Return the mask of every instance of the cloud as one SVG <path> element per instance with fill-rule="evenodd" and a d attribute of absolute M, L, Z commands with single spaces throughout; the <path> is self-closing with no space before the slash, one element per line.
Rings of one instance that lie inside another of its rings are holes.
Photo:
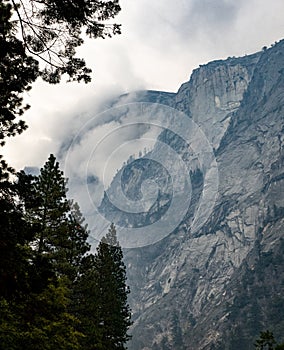
<path fill-rule="evenodd" d="M 93 217 L 92 198 L 88 200 L 88 186 L 92 186 L 92 196 L 96 197 L 102 193 L 102 180 L 108 185 L 116 171 L 131 154 L 136 154 L 145 147 L 152 148 L 158 132 L 153 129 L 127 129 L 110 137 L 101 152 L 92 157 L 96 143 L 117 128 L 127 123 L 122 114 L 102 113 L 110 108 L 115 101 L 119 104 L 127 104 L 136 98 L 135 94 L 125 95 L 117 102 L 117 96 L 133 90 L 153 89 L 176 92 L 182 83 L 188 80 L 193 69 L 212 60 L 256 52 L 282 38 L 284 33 L 284 24 L 283 20 L 284 6 L 283 0 L 236 0 L 165 0 L 161 1 L 141 0 L 129 1 L 121 0 L 122 11 L 115 21 L 122 24 L 122 35 L 109 39 L 86 40 L 84 45 L 78 50 L 78 55 L 84 57 L 87 63 L 93 70 L 93 80 L 91 84 L 62 83 L 56 86 L 37 81 L 25 99 L 33 106 L 24 116 L 30 128 L 22 134 L 8 141 L 3 153 L 10 164 L 19 169 L 29 166 L 41 167 L 47 159 L 50 153 L 56 154 L 70 181 L 70 196 L 77 199 L 86 217 Z M 72 141 L 77 134 L 76 144 L 72 146 Z M 105 162 L 109 166 L 104 173 Z"/>
<path fill-rule="evenodd" d="M 132 2 L 121 0 L 122 11 L 115 21 L 122 24 L 122 35 L 109 39 L 87 40 L 78 53 L 86 58 L 87 64 L 93 68 L 93 82 L 87 85 L 81 84 L 67 84 L 63 83 L 58 86 L 50 85 L 38 81 L 25 99 L 33 106 L 24 116 L 30 128 L 21 135 L 10 140 L 5 148 L 5 155 L 16 168 L 22 168 L 26 165 L 41 166 L 47 158 L 50 152 L 57 153 L 65 147 L 73 136 L 90 116 L 95 116 L 105 102 L 122 93 L 139 89 L 157 89 L 175 92 L 181 84 L 189 78 L 192 69 L 211 60 L 234 55 L 238 56 L 255 52 L 281 38 L 284 32 L 284 24 L 283 20 L 284 4 L 283 0 L 275 0 L 268 2 L 264 0 L 241 0 L 237 2 L 230 0 L 180 0 L 175 2 L 171 0 L 156 1 L 148 0 L 136 0 Z"/>
<path fill-rule="evenodd" d="M 200 1 L 196 0 L 192 0 L 191 14 L 190 12 L 192 18 L 194 18 L 194 24 L 200 28 L 204 28 L 204 26 L 217 29 L 222 28 L 229 25 L 236 19 L 243 2 L 243 0 L 238 1 L 238 2 L 230 0 L 204 0 Z"/>
<path fill-rule="evenodd" d="M 83 177 L 94 175 L 100 179 L 100 181 L 106 180 L 106 185 L 109 185 L 115 173 L 131 155 L 136 155 L 146 147 L 148 149 L 153 146 L 161 130 L 151 126 L 148 122 L 149 117 L 146 112 L 141 114 L 141 104 L 136 101 L 143 99 L 143 93 L 138 92 L 122 95 L 114 104 L 113 99 L 106 109 L 107 102 L 95 113 L 86 115 L 80 128 L 71 136 L 70 141 L 63 145 L 60 151 L 60 158 L 67 168 L 68 176 Z M 138 117 L 140 119 L 143 114 L 143 119 L 146 124 L 140 123 L 136 123 Z M 108 164 L 108 171 L 106 175 L 105 164 Z"/>

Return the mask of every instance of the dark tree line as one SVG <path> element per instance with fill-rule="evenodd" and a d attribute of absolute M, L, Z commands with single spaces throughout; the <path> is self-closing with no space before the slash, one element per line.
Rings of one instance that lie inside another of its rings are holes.
<path fill-rule="evenodd" d="M 17 175 L 17 181 L 10 185 L 9 196 L 1 201 L 0 279 L 0 349 L 25 349 L 53 350 L 62 349 L 124 349 L 129 338 L 127 332 L 131 323 L 127 295 L 129 291 L 126 285 L 126 274 L 122 251 L 116 238 L 115 226 L 111 225 L 109 231 L 99 244 L 95 255 L 90 253 L 90 246 L 88 242 L 88 231 L 77 204 L 66 200 L 66 181 L 55 157 L 51 155 L 38 176 L 26 175 L 23 171 Z"/>
<path fill-rule="evenodd" d="M 55 157 L 51 155 L 38 176 L 27 175 L 23 172 L 16 173 L 0 155 L 0 349 L 11 350 L 42 350 L 125 349 L 129 336 L 127 332 L 131 322 L 127 296 L 126 275 L 121 248 L 116 239 L 115 229 L 113 225 L 97 247 L 97 254 L 91 253 L 88 241 L 88 231 L 78 205 L 66 198 L 66 181 Z M 23 100 L 23 93 L 30 90 L 33 82 L 39 77 L 50 83 L 59 83 L 62 76 L 66 75 L 71 80 L 89 82 L 91 70 L 87 68 L 84 59 L 76 57 L 76 48 L 83 43 L 82 32 L 93 38 L 104 38 L 120 33 L 120 26 L 109 22 L 120 10 L 118 0 L 105 1 L 85 0 L 68 1 L 58 0 L 0 0 L 0 147 L 4 146 L 5 140 L 23 132 L 27 127 L 21 117 L 29 107 Z"/>

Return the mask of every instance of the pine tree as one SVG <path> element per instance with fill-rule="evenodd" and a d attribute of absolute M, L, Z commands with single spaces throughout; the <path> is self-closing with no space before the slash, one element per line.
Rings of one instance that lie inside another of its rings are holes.
<path fill-rule="evenodd" d="M 131 324 L 131 314 L 129 306 L 127 303 L 127 297 L 129 290 L 126 284 L 126 268 L 123 259 L 123 252 L 117 240 L 115 226 L 112 224 L 107 234 L 102 239 L 97 248 L 97 253 L 95 257 L 95 268 L 97 273 L 98 299 L 98 323 L 102 330 L 102 349 L 108 350 L 121 349 L 126 349 L 126 343 L 130 338 L 127 332 Z"/>
<path fill-rule="evenodd" d="M 260 332 L 260 336 L 259 337 L 256 341 L 254 345 L 256 350 L 280 350 L 284 349 L 284 343 L 278 344 L 276 342 L 273 333 L 268 330 L 266 331 L 264 331 Z"/>
<path fill-rule="evenodd" d="M 0 300 L 0 347 L 4 346 L 5 350 L 24 349 L 56 350 L 61 349 L 80 350 L 84 349 L 99 350 L 126 349 L 126 342 L 130 337 L 127 333 L 132 320 L 127 300 L 129 289 L 126 285 L 126 270 L 123 260 L 122 250 L 117 240 L 115 226 L 111 225 L 109 231 L 99 244 L 96 255 L 90 254 L 90 246 L 88 242 L 88 231 L 78 205 L 66 199 L 66 181 L 55 157 L 51 155 L 37 178 L 22 173 L 18 174 L 18 182 L 12 192 L 10 201 L 8 185 L 6 199 L 2 204 L 0 196 L 0 206 L 4 209 L 1 223 L 5 240 L 0 240 L 0 246 L 4 253 L 7 242 L 11 243 L 9 254 L 0 256 L 3 266 L 0 272 L 1 291 Z M 8 298 L 11 289 L 13 297 Z"/>
<path fill-rule="evenodd" d="M 79 350 L 82 334 L 77 331 L 78 320 L 69 311 L 71 293 L 68 277 L 58 272 L 62 262 L 60 251 L 62 246 L 56 243 L 61 240 L 56 234 L 60 234 L 69 224 L 68 219 L 65 223 L 67 205 L 62 209 L 61 205 L 66 203 L 64 191 L 58 191 L 58 187 L 53 185 L 57 180 L 52 181 L 59 166 L 52 160 L 54 165 L 51 169 L 51 177 L 46 173 L 46 177 L 49 181 L 48 185 L 39 179 L 20 174 L 18 183 L 14 185 L 10 184 L 2 194 L 0 202 L 1 233 L 1 256 L 0 281 L 1 285 L 0 306 L 0 347 L 6 350 L 25 349 L 55 350 L 62 349 Z M 59 178 L 59 186 L 65 183 Z M 54 204 L 58 204 L 57 212 Z M 55 193 L 51 191 L 52 185 Z M 41 248 L 39 242 L 43 243 Z M 43 189 L 40 193 L 39 189 Z"/>
<path fill-rule="evenodd" d="M 51 154 L 47 162 L 46 162 L 34 184 L 36 195 L 39 200 L 38 206 L 33 211 L 33 215 L 35 222 L 39 228 L 37 238 L 35 244 L 38 255 L 47 255 L 53 262 L 56 266 L 57 273 L 62 273 L 63 265 L 65 261 L 65 250 L 68 246 L 67 242 L 68 238 L 67 219 L 67 215 L 69 208 L 68 202 L 66 196 L 66 181 L 53 154 Z"/>
<path fill-rule="evenodd" d="M 29 260 L 31 257 L 31 250 L 29 244 L 33 237 L 33 233 L 30 225 L 25 221 L 23 209 L 22 205 L 16 200 L 18 195 L 16 187 L 14 184 L 2 179 L 0 181 L 0 246 L 0 296 L 11 300 L 23 292 L 28 288 L 28 282 L 27 275 L 29 267 Z"/>
<path fill-rule="evenodd" d="M 23 308 L 18 309 L 22 323 L 20 328 L 26 340 L 27 349 L 81 349 L 81 342 L 84 337 L 79 328 L 79 313 L 74 313 L 74 306 L 77 302 L 80 306 L 83 302 L 82 295 L 77 296 L 75 292 L 77 283 L 84 271 L 84 261 L 88 258 L 86 253 L 91 249 L 87 241 L 88 233 L 84 220 L 77 204 L 67 200 L 66 193 L 66 180 L 54 156 L 50 155 L 49 159 L 41 170 L 39 177 L 33 177 L 23 173 L 19 174 L 18 188 L 25 207 L 25 218 L 32 225 L 34 232 L 34 239 L 31 243 L 33 250 L 32 266 L 30 275 L 32 288 L 22 303 Z"/>
<path fill-rule="evenodd" d="M 25 212 L 26 218 L 33 226 L 35 233 L 35 238 L 32 244 L 34 250 L 35 262 L 42 264 L 43 261 L 47 261 L 51 264 L 54 271 L 58 276 L 74 275 L 72 264 L 72 257 L 76 243 L 72 241 L 75 236 L 73 231 L 77 226 L 73 222 L 70 206 L 66 196 L 67 190 L 66 186 L 67 182 L 63 175 L 55 156 L 51 154 L 44 166 L 40 171 L 39 176 L 32 177 L 23 173 L 19 174 L 19 186 L 24 198 Z"/>
<path fill-rule="evenodd" d="M 6 137 L 14 136 L 27 128 L 26 124 L 22 120 L 16 121 L 17 117 L 22 115 L 29 107 L 28 105 L 23 105 L 23 99 L 21 95 L 24 91 L 29 91 L 31 88 L 30 84 L 36 80 L 39 68 L 36 60 L 26 54 L 25 50 L 25 46 L 21 40 L 16 36 L 17 28 L 14 19 L 12 19 L 13 14 L 12 5 L 8 2 L 0 1 L 0 17 L 1 21 L 0 30 L 0 113 L 0 145 L 4 145 Z"/>
<path fill-rule="evenodd" d="M 84 262 L 88 252 L 90 251 L 91 247 L 88 241 L 89 232 L 87 226 L 84 222 L 85 220 L 80 210 L 78 203 L 69 200 L 69 212 L 67 220 L 69 233 L 68 237 L 69 241 L 69 248 L 68 252 L 67 257 L 68 262 L 72 268 L 70 272 L 69 277 L 74 282 L 79 276 L 83 274 L 85 270 L 84 266 Z"/>
<path fill-rule="evenodd" d="M 72 311 L 80 321 L 77 330 L 85 335 L 81 340 L 82 349 L 95 350 L 104 350 L 102 339 L 102 333 L 103 329 L 100 323 L 99 312 L 100 308 L 99 289 L 99 284 L 98 274 L 95 268 L 95 259 L 94 255 L 90 254 L 83 260 L 81 268 L 81 274 L 74 284 L 73 294 L 74 296 L 74 302 Z"/>
<path fill-rule="evenodd" d="M 22 337 L 21 342 L 25 339 L 24 344 L 19 348 L 23 350 L 64 350 L 68 349 L 73 350 L 81 350 L 80 340 L 85 336 L 77 330 L 78 325 L 80 321 L 69 311 L 70 301 L 70 291 L 64 277 L 51 280 L 46 288 L 40 293 L 33 293 L 29 295 L 25 303 L 22 303 L 23 323 L 20 328 Z"/>
<path fill-rule="evenodd" d="M 41 170 L 39 176 L 34 176 L 28 175 L 21 171 L 18 175 L 19 180 L 18 185 L 20 195 L 23 199 L 25 207 L 25 216 L 28 222 L 32 223 L 33 227 L 36 232 L 33 245 L 37 259 L 42 259 L 49 260 L 52 264 L 58 275 L 64 275 L 69 277 L 70 281 L 74 281 L 79 273 L 82 260 L 86 254 L 90 249 L 90 245 L 87 241 L 88 237 L 87 225 L 84 224 L 84 219 L 80 211 L 79 205 L 72 200 L 67 200 L 66 194 L 67 190 L 66 186 L 67 182 L 59 168 L 59 164 L 53 155 L 50 155 L 49 159 Z"/>

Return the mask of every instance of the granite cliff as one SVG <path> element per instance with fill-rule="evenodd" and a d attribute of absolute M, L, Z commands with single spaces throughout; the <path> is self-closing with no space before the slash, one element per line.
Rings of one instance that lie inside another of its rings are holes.
<path fill-rule="evenodd" d="M 206 183 L 206 170 L 196 162 L 189 150 L 190 146 L 181 141 L 174 133 L 163 131 L 158 139 L 171 146 L 189 166 L 189 174 L 191 182 L 191 203 L 183 219 L 171 234 L 151 245 L 125 250 L 125 260 L 128 271 L 128 282 L 131 288 L 130 301 L 133 312 L 132 340 L 129 344 L 130 350 L 163 349 L 211 350 L 216 349 L 253 349 L 253 343 L 260 330 L 273 329 L 275 336 L 283 339 L 284 319 L 284 144 L 284 40 L 267 49 L 249 56 L 217 61 L 201 66 L 193 72 L 189 81 L 183 84 L 176 94 L 166 95 L 161 92 L 141 92 L 138 101 L 163 103 L 183 112 L 201 128 L 212 147 L 218 168 L 218 194 L 213 208 L 199 206 Z M 171 198 L 170 181 L 158 166 L 150 166 L 145 158 L 140 158 L 130 169 L 128 165 L 120 171 L 126 193 L 133 199 L 139 199 L 139 189 L 146 178 L 159 182 L 161 174 L 164 180 L 156 202 L 147 211 L 130 218 L 128 213 L 117 210 L 105 196 L 99 209 L 106 218 L 121 225 L 146 226 L 159 219 L 167 211 Z M 204 215 L 203 225 L 193 232 L 191 226 L 199 208 L 199 216 Z M 158 143 L 150 153 L 157 156 L 159 149 Z M 116 186 L 114 180 L 110 188 Z"/>

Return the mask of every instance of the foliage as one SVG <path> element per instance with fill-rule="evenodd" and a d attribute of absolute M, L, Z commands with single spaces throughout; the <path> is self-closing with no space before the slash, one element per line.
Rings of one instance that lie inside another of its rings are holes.
<path fill-rule="evenodd" d="M 269 350 L 273 350 L 276 343 L 275 339 L 274 338 L 273 333 L 269 331 L 264 331 L 266 332 L 261 332 L 260 335 L 259 339 L 256 340 L 255 345 L 256 350 L 262 350 L 266 349 Z"/>
<path fill-rule="evenodd" d="M 76 47 L 80 46 L 84 41 L 81 35 L 83 30 L 87 36 L 94 38 L 101 38 L 110 37 L 116 34 L 120 34 L 120 26 L 116 24 L 104 23 L 108 20 L 114 18 L 120 10 L 118 0 L 108 1 L 80 0 L 74 1 L 52 0 L 20 0 L 18 5 L 12 0 L 13 7 L 18 16 L 22 40 L 27 51 L 45 63 L 44 69 L 40 70 L 40 74 L 44 79 L 51 83 L 58 83 L 62 74 L 67 73 L 71 80 L 90 82 L 90 78 L 89 74 L 91 70 L 85 67 L 85 60 L 75 57 L 76 51 Z"/>
<path fill-rule="evenodd" d="M 15 21 L 11 20 L 12 14 L 12 4 L 0 1 L 0 16 L 1 20 L 0 31 L 0 114 L 0 142 L 2 146 L 6 137 L 14 136 L 27 128 L 26 124 L 21 120 L 15 122 L 16 116 L 21 116 L 29 107 L 28 105 L 22 106 L 23 99 L 21 95 L 24 91 L 29 91 L 31 88 L 31 83 L 35 81 L 39 73 L 38 62 L 32 57 L 27 55 L 23 42 L 17 38 L 17 27 Z"/>
<path fill-rule="evenodd" d="M 107 349 L 102 342 L 102 330 L 97 312 L 100 308 L 98 297 L 100 289 L 94 256 L 89 253 L 88 231 L 78 205 L 66 199 L 66 181 L 55 157 L 51 155 L 38 176 L 34 177 L 21 172 L 17 176 L 17 183 L 11 182 L 11 174 L 16 175 L 0 154 L 0 348 L 7 350 L 22 350 L 27 349 L 54 350 Z M 86 67 L 84 60 L 76 57 L 76 48 L 83 43 L 82 30 L 92 38 L 105 38 L 120 33 L 120 26 L 108 22 L 121 10 L 117 0 L 108 1 L 80 0 L 76 1 L 48 0 L 2 0 L 0 6 L 0 145 L 4 146 L 6 138 L 19 134 L 27 128 L 25 122 L 17 119 L 31 106 L 23 104 L 23 93 L 29 91 L 33 82 L 40 76 L 49 83 L 59 83 L 63 74 L 69 75 L 69 81 L 80 81 L 89 82 L 91 70 Z M 88 346 L 88 340 L 92 343 L 93 347 Z"/>
<path fill-rule="evenodd" d="M 29 349 L 40 350 L 125 349 L 125 344 L 129 337 L 127 331 L 130 324 L 130 311 L 127 302 L 128 289 L 125 284 L 126 278 L 125 267 L 122 261 L 123 253 L 117 242 L 114 225 L 98 247 L 97 255 L 91 254 L 88 239 L 88 231 L 78 205 L 72 201 L 68 201 L 66 195 L 66 180 L 54 156 L 51 154 L 38 176 L 30 176 L 21 171 L 15 184 L 10 183 L 0 197 L 0 226 L 1 230 L 0 249 L 0 348 L 7 350 L 22 350 Z"/>
<path fill-rule="evenodd" d="M 72 266 L 73 271 L 71 271 L 72 275 L 69 276 L 73 282 L 75 280 L 84 273 L 85 269 L 85 260 L 87 259 L 86 255 L 90 250 L 91 247 L 87 240 L 88 240 L 89 232 L 86 224 L 84 224 L 84 218 L 80 210 L 78 203 L 71 201 L 69 203 L 69 211 L 67 219 L 68 228 L 69 236 L 69 248 L 67 257 L 69 265 Z"/>
<path fill-rule="evenodd" d="M 0 296 L 7 298 L 17 295 L 24 291 L 28 288 L 28 284 L 27 275 L 29 267 L 28 260 L 31 255 L 31 249 L 29 245 L 33 235 L 30 225 L 24 220 L 24 217 L 22 207 L 14 201 L 15 190 L 11 184 L 9 185 L 1 183 L 2 192 L 0 196 L 0 230 L 1 234 L 0 241 Z"/>
<path fill-rule="evenodd" d="M 120 25 L 110 24 L 109 20 L 115 17 L 121 9 L 117 0 L 104 1 L 84 0 L 71 1 L 55 0 L 3 0 L 0 3 L 0 125 L 0 145 L 4 145 L 6 137 L 14 136 L 20 133 L 28 127 L 22 120 L 16 121 L 17 117 L 21 116 L 31 106 L 23 104 L 23 92 L 31 90 L 31 84 L 40 76 L 49 83 L 59 83 L 63 74 L 69 76 L 69 81 L 79 81 L 90 82 L 91 69 L 87 68 L 84 59 L 76 57 L 76 48 L 83 43 L 82 32 L 93 38 L 105 38 L 120 33 Z"/>
<path fill-rule="evenodd" d="M 80 338 L 84 336 L 75 329 L 79 321 L 76 317 L 69 312 L 68 307 L 70 302 L 69 297 L 70 292 L 64 279 L 59 279 L 56 281 L 50 281 L 47 287 L 40 293 L 30 295 L 26 304 L 24 317 L 25 325 L 22 332 L 25 340 L 25 349 L 32 349 L 36 350 L 47 349 L 49 350 L 58 349 L 66 350 L 65 349 L 80 350 Z"/>
<path fill-rule="evenodd" d="M 102 344 L 102 328 L 99 322 L 99 310 L 100 306 L 98 298 L 98 291 L 99 289 L 97 272 L 94 265 L 94 255 L 90 255 L 84 259 L 82 266 L 82 273 L 74 284 L 73 295 L 73 299 L 72 312 L 80 319 L 80 323 L 78 326 L 78 331 L 84 334 L 84 338 L 81 339 L 81 344 L 83 349 L 95 350 L 104 348 Z"/>
<path fill-rule="evenodd" d="M 19 318 L 17 314 L 14 309 L 15 304 L 11 301 L 7 301 L 5 298 L 1 297 L 0 300 L 0 343 L 1 349 L 10 350 L 20 349 L 19 343 L 20 339 L 19 324 Z"/>
<path fill-rule="evenodd" d="M 68 202 L 66 196 L 66 181 L 63 176 L 62 172 L 59 168 L 59 164 L 53 155 L 50 155 L 49 159 L 41 170 L 39 176 L 33 178 L 21 173 L 19 176 L 19 185 L 24 202 L 26 220 L 32 225 L 34 232 L 34 239 L 32 244 L 36 258 L 40 260 L 47 259 L 52 265 L 55 272 L 59 275 L 66 273 L 63 269 L 68 269 L 67 253 L 70 247 L 68 226 L 67 219 L 69 208 Z"/>
<path fill-rule="evenodd" d="M 280 350 L 284 349 L 284 343 L 280 344 L 277 344 L 274 338 L 274 337 L 273 333 L 268 330 L 266 331 L 260 332 L 260 336 L 259 337 L 256 341 L 254 345 L 256 350 Z"/>
<path fill-rule="evenodd" d="M 95 257 L 95 265 L 97 273 L 98 293 L 98 300 L 99 304 L 98 317 L 99 324 L 102 328 L 102 337 L 103 349 L 125 349 L 125 344 L 131 337 L 126 333 L 131 324 L 131 314 L 129 306 L 127 303 L 127 296 L 129 292 L 129 289 L 126 285 L 126 269 L 123 260 L 123 254 L 116 237 L 116 230 L 113 224 L 112 224 L 106 236 L 102 238 L 101 242 L 97 248 L 97 254 Z"/>

